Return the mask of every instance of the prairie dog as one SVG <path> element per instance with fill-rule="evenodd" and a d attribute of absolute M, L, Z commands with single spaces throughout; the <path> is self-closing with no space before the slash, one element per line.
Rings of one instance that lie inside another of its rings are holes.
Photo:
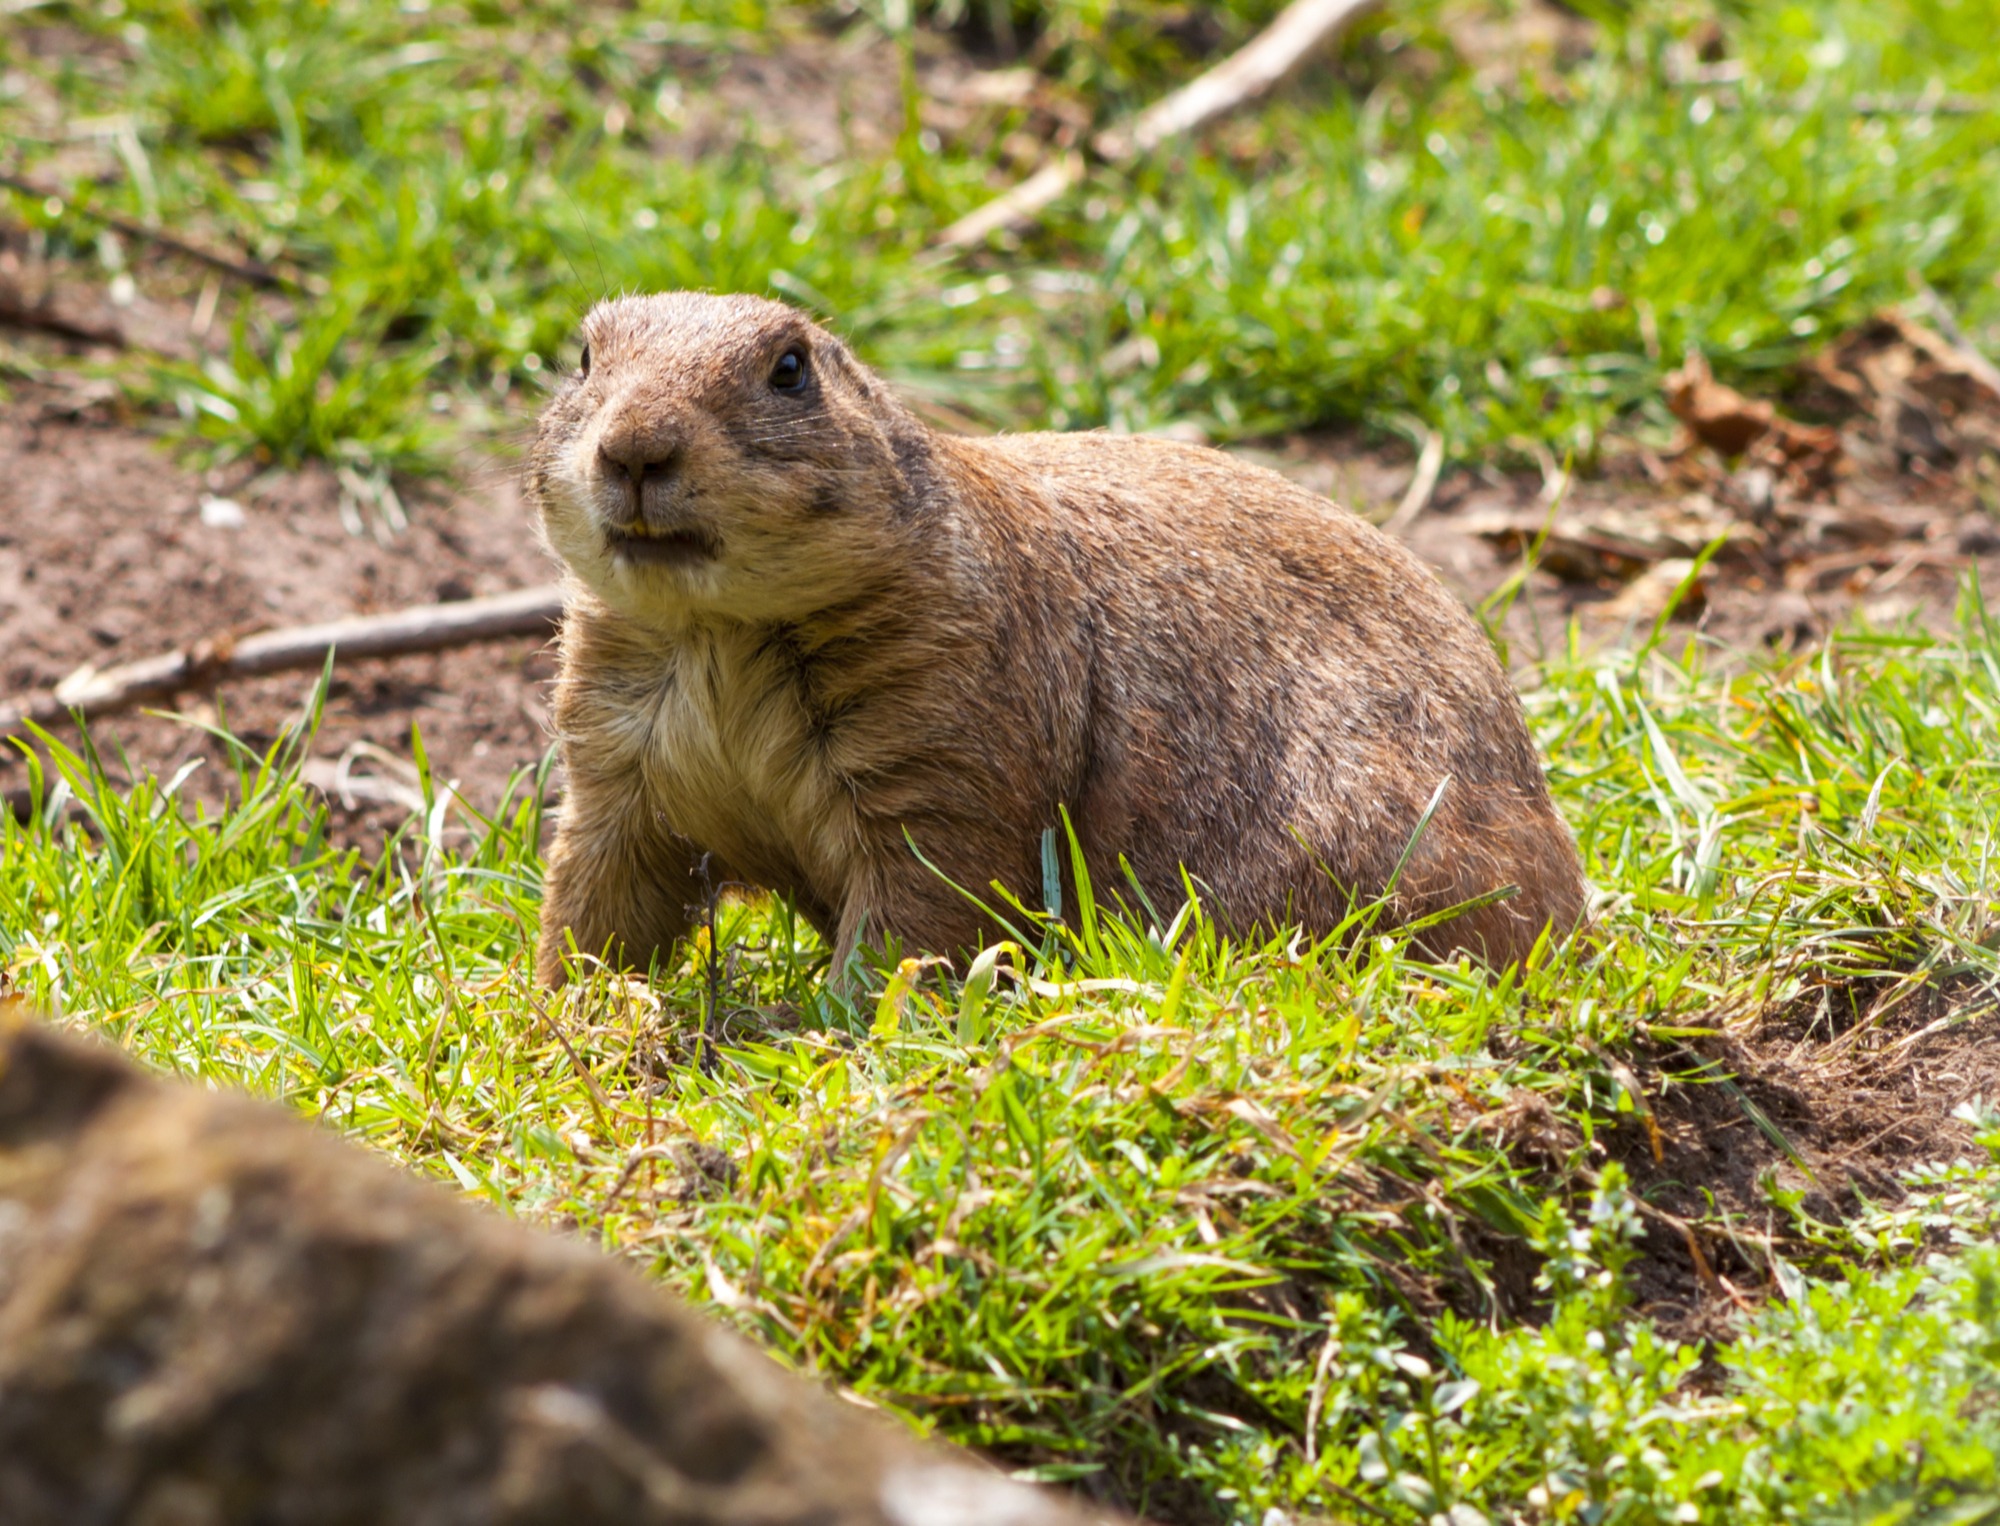
<path fill-rule="evenodd" d="M 1511 886 L 1513 893 L 1420 933 L 1422 946 L 1506 964 L 1579 921 L 1586 891 L 1572 836 L 1553 806 L 1518 700 L 1480 628 L 1426 567 L 1394 539 L 1281 476 L 1204 447 L 1104 434 L 947 435 L 920 422 L 835 338 L 789 307 L 755 297 L 674 293 L 602 302 L 584 319 L 582 362 L 543 411 L 527 480 L 546 541 L 571 574 L 554 711 L 568 786 L 548 868 L 537 972 L 559 984 L 568 947 L 641 968 L 688 930 L 695 871 L 780 892 L 831 941 L 837 972 L 863 941 L 956 956 L 1001 934 L 956 885 L 997 906 L 993 883 L 1040 905 L 1043 835 L 1068 813 L 1099 896 L 1132 896 L 1124 864 L 1162 916 L 1181 905 L 1184 866 L 1209 913 L 1234 930 L 1297 924 L 1321 933 L 1394 884 L 1393 912 L 1413 920 Z"/>

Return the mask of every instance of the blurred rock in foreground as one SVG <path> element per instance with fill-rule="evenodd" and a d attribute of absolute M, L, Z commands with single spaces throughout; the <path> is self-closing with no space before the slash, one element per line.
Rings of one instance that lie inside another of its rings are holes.
<path fill-rule="evenodd" d="M 0 1520 L 15 1526 L 78 1522 L 165 1526 L 355 1522 L 378 1526 L 672 1523 L 676 1526 L 1081 1526 L 1077 1512 L 942 1448 L 924 1447 L 787 1374 L 748 1344 L 685 1310 L 631 1269 L 460 1202 L 269 1106 L 149 1078 L 111 1051 L 38 1028 L 0 1001 Z"/>

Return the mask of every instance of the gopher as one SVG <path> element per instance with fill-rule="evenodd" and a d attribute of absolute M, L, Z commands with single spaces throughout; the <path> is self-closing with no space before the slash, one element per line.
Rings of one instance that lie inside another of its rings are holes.
<path fill-rule="evenodd" d="M 1169 916 L 1192 886 L 1212 918 L 1231 931 L 1294 926 L 1322 935 L 1380 896 L 1403 923 L 1467 908 L 1418 932 L 1423 949 L 1505 965 L 1578 923 L 1586 889 L 1573 839 L 1552 803 L 1519 703 L 1479 626 L 1407 549 L 1363 521 L 1281 476 L 1204 447 L 1101 433 L 954 437 L 922 423 L 834 337 L 788 306 L 753 297 L 672 293 L 604 301 L 584 319 L 580 361 L 542 413 L 527 482 L 547 544 L 571 573 L 554 710 L 567 788 L 548 865 L 537 973 L 560 984 L 568 948 L 642 969 L 687 931 L 701 876 L 780 892 L 831 942 L 836 972 L 867 942 L 955 957 L 997 938 L 1007 896 L 1042 905 L 1046 832 L 1073 832 L 1097 896 Z"/>

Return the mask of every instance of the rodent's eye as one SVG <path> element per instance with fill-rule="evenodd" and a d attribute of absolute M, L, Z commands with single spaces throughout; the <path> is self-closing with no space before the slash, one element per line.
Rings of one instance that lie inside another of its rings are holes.
<path fill-rule="evenodd" d="M 590 375 L 591 363 L 591 356 L 589 343 L 585 342 L 582 347 L 580 357 L 578 374 L 580 378 L 586 378 Z"/>
<path fill-rule="evenodd" d="M 776 391 L 791 393 L 799 392 L 805 387 L 808 374 L 807 361 L 803 350 L 795 347 L 785 351 L 778 359 L 771 374 L 770 385 Z"/>

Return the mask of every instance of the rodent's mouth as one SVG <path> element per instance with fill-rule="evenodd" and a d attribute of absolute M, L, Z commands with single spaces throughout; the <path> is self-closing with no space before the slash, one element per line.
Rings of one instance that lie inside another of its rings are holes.
<path fill-rule="evenodd" d="M 718 549 L 712 537 L 699 530 L 650 531 L 639 525 L 627 525 L 607 530 L 607 541 L 615 557 L 622 561 L 635 564 L 689 567 L 713 559 Z"/>

